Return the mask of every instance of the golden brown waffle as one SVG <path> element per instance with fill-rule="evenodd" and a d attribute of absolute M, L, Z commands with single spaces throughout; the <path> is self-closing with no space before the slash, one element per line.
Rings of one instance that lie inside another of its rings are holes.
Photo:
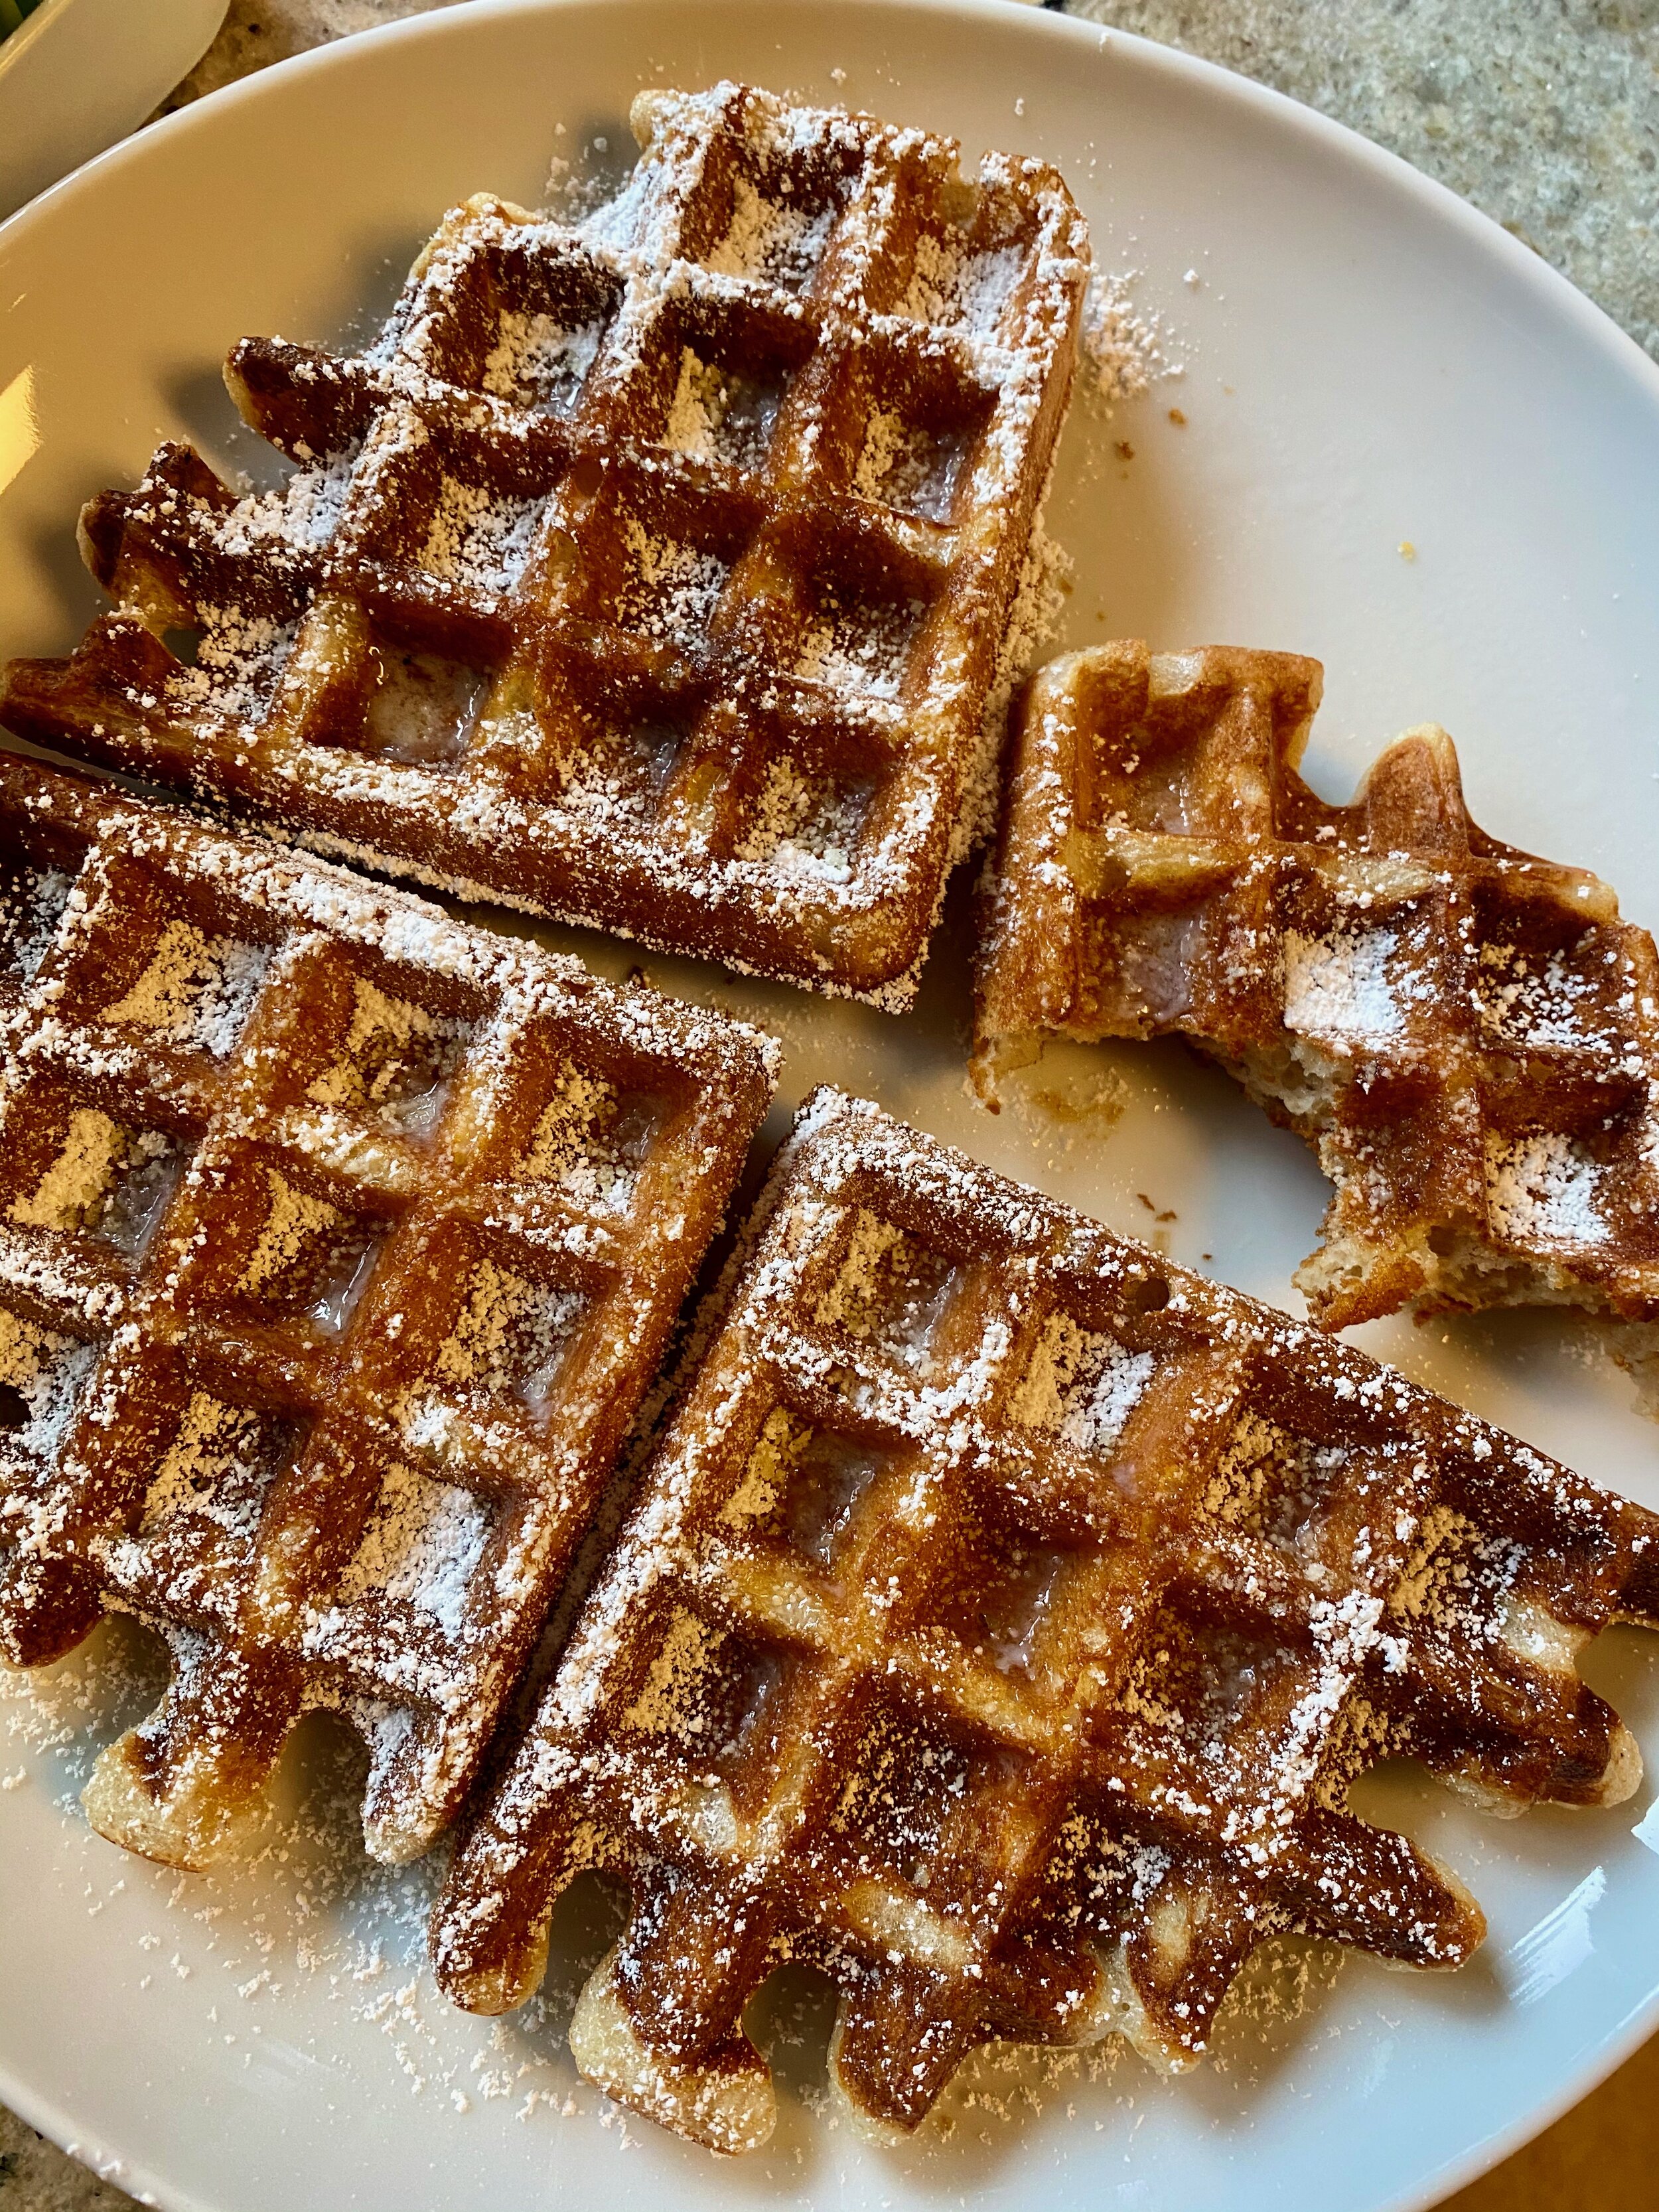
<path fill-rule="evenodd" d="M 225 799 L 304 842 L 429 882 L 834 991 L 908 1000 L 953 860 L 991 824 L 990 701 L 1070 380 L 1088 247 L 1080 218 L 1054 171 L 998 155 L 966 184 L 953 143 L 725 85 L 702 94 L 641 94 L 633 115 L 645 155 L 621 197 L 576 229 L 481 198 L 453 213 L 422 255 L 380 342 L 360 359 L 256 338 L 232 351 L 227 381 L 248 422 L 301 465 L 283 493 L 239 499 L 185 447 L 163 447 L 137 492 L 94 499 L 82 523 L 88 562 L 118 601 L 69 662 L 15 662 L 0 688 L 0 718 L 25 736 Z M 192 635 L 195 665 L 180 666 L 162 634 Z"/>
<path fill-rule="evenodd" d="M 533 1723 L 459 1851 L 434 1929 L 440 1982 L 463 2005 L 496 2012 L 523 2000 L 541 1976 L 552 1900 L 580 1867 L 615 1865 L 632 1881 L 632 1920 L 579 2002 L 570 2033 L 577 2064 L 612 2094 L 717 2149 L 750 2148 L 773 2124 L 769 2075 L 740 2027 L 744 2005 L 781 1958 L 813 1960 L 840 1984 L 832 2070 L 857 2122 L 880 2131 L 915 2127 L 967 2051 L 992 2037 L 1074 2044 L 1118 2030 L 1158 2063 L 1188 2063 L 1251 1947 L 1275 1930 L 1305 1929 L 1416 1966 L 1456 1966 L 1482 1936 L 1481 1914 L 1453 1875 L 1346 1808 L 1352 1777 L 1399 1748 L 1497 1808 L 1618 1800 L 1640 1775 L 1633 1740 L 1575 1672 L 1577 1648 L 1610 1618 L 1659 1616 L 1659 1519 L 1616 1500 L 1343 1344 L 1189 1273 L 856 1101 L 822 1091 L 808 1102 L 763 1204 L 757 1242 Z"/>
<path fill-rule="evenodd" d="M 369 1849 L 392 1862 L 420 1853 L 453 1811 L 587 1523 L 770 1094 L 768 1041 L 645 992 L 603 986 L 574 963 L 453 921 L 422 902 L 7 756 L 0 758 L 4 1069 L 0 1102 L 0 1652 L 15 1665 L 48 1662 L 82 1640 L 107 1607 L 134 1612 L 166 1636 L 174 1673 L 162 1705 L 100 1758 L 84 1801 L 105 1835 L 173 1864 L 198 1866 L 234 1846 L 302 1708 L 336 1705 L 362 1729 L 372 1754 L 363 1815 Z"/>
<path fill-rule="evenodd" d="M 1166 656 L 1124 642 L 1056 659 L 1031 684 L 1012 754 L 1001 837 L 985 902 L 976 1005 L 976 1079 L 993 1099 L 997 1072 L 1036 1057 L 1044 1039 L 1184 1035 L 1220 1060 L 1272 1115 L 1312 1141 L 1335 1188 L 1317 1251 L 1296 1275 L 1316 1320 L 1334 1329 L 1396 1310 L 1563 1302 L 1633 1320 L 1659 1315 L 1659 963 L 1649 933 L 1620 921 L 1614 893 L 1589 872 L 1534 859 L 1484 834 L 1468 818 L 1451 740 L 1435 726 L 1411 731 L 1377 760 L 1352 805 L 1325 805 L 1295 772 L 1321 693 L 1320 665 L 1295 656 L 1218 647 Z"/>

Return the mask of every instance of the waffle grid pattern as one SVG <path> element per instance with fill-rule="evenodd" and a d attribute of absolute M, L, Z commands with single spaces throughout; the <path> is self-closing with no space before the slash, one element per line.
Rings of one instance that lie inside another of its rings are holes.
<path fill-rule="evenodd" d="M 970 185 L 946 141 L 726 86 L 703 95 L 642 94 L 634 118 L 646 153 L 621 197 L 576 229 L 483 198 L 454 212 L 424 252 L 380 341 L 361 359 L 257 338 L 233 350 L 227 380 L 247 421 L 300 465 L 283 494 L 239 499 L 186 447 L 164 447 L 137 492 L 94 500 L 82 520 L 83 549 L 121 609 L 94 624 L 73 661 L 14 664 L 0 692 L 0 714 L 21 734 L 211 793 L 342 856 L 828 989 L 907 1000 L 954 859 L 990 824 L 987 713 L 1069 385 L 1088 252 L 1080 219 L 1057 175 L 1036 163 L 991 155 Z M 195 663 L 182 668 L 161 633 L 193 634 Z"/>
<path fill-rule="evenodd" d="M 1536 860 L 1486 836 L 1468 818 L 1451 741 L 1437 728 L 1413 731 L 1381 757 L 1351 806 L 1326 805 L 1295 772 L 1321 693 L 1318 664 L 1292 656 L 1218 648 L 1169 656 L 1125 643 L 1054 661 L 1032 686 L 1015 746 L 979 957 L 976 1070 L 983 1090 L 1055 1034 L 1088 1039 L 1180 1033 L 1216 1054 L 1270 1111 L 1314 1142 L 1335 1191 L 1320 1250 L 1297 1276 L 1317 1318 L 1336 1328 L 1400 1309 L 1570 1302 L 1635 1321 L 1659 1314 L 1659 966 L 1649 934 L 1620 920 L 1613 893 L 1589 873 Z"/>
<path fill-rule="evenodd" d="M 1190 2063 L 1243 1958 L 1266 1934 L 1300 1927 L 1419 1966 L 1459 1964 L 1483 1930 L 1478 1908 L 1443 1869 L 1344 1809 L 1352 1775 L 1394 1747 L 1510 1810 L 1540 1796 L 1595 1802 L 1635 1786 L 1634 1744 L 1573 1668 L 1577 1645 L 1616 1612 L 1652 1618 L 1659 1603 L 1659 1526 L 1348 1348 L 1162 1261 L 854 1100 L 816 1093 L 769 1193 L 769 1221 L 526 1739 L 460 1850 L 434 1929 L 439 1979 L 459 2002 L 491 2012 L 522 2000 L 540 1977 L 551 1901 L 583 1864 L 617 1864 L 633 1878 L 632 1921 L 580 2002 L 570 2035 L 578 2063 L 612 2094 L 720 2149 L 750 2148 L 772 2124 L 771 2087 L 739 2024 L 745 2002 L 781 1957 L 812 1959 L 841 1986 L 833 2072 L 855 2120 L 879 2133 L 915 2126 L 968 2051 L 992 2037 L 1075 2043 L 1116 2028 L 1163 2064 Z"/>
<path fill-rule="evenodd" d="M 371 1746 L 364 1820 L 370 1849 L 395 1862 L 423 1850 L 458 1804 L 624 1437 L 769 1096 L 771 1054 L 753 1031 L 590 979 L 576 964 L 453 922 L 421 902 L 15 760 L 0 766 L 9 930 L 0 1166 L 0 1631 L 13 1664 L 42 1664 L 80 1642 L 107 1607 L 131 1610 L 163 1631 L 175 1668 L 163 1705 L 102 1757 L 87 1800 L 103 1832 L 173 1863 L 199 1864 L 232 1846 L 302 1707 L 343 1705 Z"/>

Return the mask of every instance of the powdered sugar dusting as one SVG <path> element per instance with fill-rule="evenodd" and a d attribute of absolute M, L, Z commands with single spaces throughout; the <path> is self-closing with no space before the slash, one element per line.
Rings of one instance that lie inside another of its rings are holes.
<path fill-rule="evenodd" d="M 925 610 L 921 600 L 842 599 L 830 593 L 821 602 L 817 617 L 804 630 L 796 653 L 796 673 L 832 688 L 866 692 L 878 698 L 896 699 L 905 676 L 913 641 Z"/>
<path fill-rule="evenodd" d="M 71 878 L 60 869 L 20 869 L 15 875 L 0 875 L 0 944 L 5 962 L 23 982 L 31 982 L 53 940 L 71 890 Z"/>
<path fill-rule="evenodd" d="M 918 320 L 947 328 L 963 327 L 979 336 L 993 337 L 997 332 L 1027 271 L 1029 257 L 1024 246 L 1013 243 L 980 252 L 973 251 L 962 238 L 925 230 L 916 240 L 914 269 L 900 312 Z"/>
<path fill-rule="evenodd" d="M 761 278 L 790 290 L 802 290 L 809 283 L 826 244 L 837 211 L 833 203 L 815 210 L 764 196 L 749 179 L 739 175 L 733 180 L 733 211 L 730 226 L 720 242 L 706 256 L 705 265 L 714 273 L 744 279 Z"/>
<path fill-rule="evenodd" d="M 631 516 L 623 527 L 632 565 L 630 577 L 617 604 L 617 618 L 627 627 L 663 641 L 692 641 L 705 633 L 726 578 L 726 565 L 717 555 L 688 542 L 653 534 Z"/>
<path fill-rule="evenodd" d="M 483 1501 L 468 1490 L 430 1479 L 401 1462 L 390 1468 L 362 1540 L 337 1587 L 337 1602 L 349 1606 L 371 1593 L 414 1607 L 451 1637 L 459 1632 L 468 1609 L 470 1588 L 490 1529 L 491 1515 Z"/>
<path fill-rule="evenodd" d="M 493 595 L 510 591 L 523 570 L 542 507 L 536 500 L 507 498 L 485 484 L 473 484 L 453 477 L 446 478 L 419 556 L 422 566 L 441 579 Z"/>
<path fill-rule="evenodd" d="M 1290 929 L 1284 937 L 1285 981 L 1284 1022 L 1287 1029 L 1312 1036 L 1358 1041 L 1384 1038 L 1397 1034 L 1404 1027 L 1404 1013 L 1389 966 L 1399 942 L 1395 933 L 1387 929 L 1339 929 L 1316 939 Z"/>
<path fill-rule="evenodd" d="M 231 1536 L 250 1542 L 257 1529 L 266 1492 L 276 1470 L 270 1422 L 251 1408 L 228 1404 L 199 1389 L 191 1394 L 180 1427 L 157 1468 L 146 1494 L 138 1534 L 140 1540 L 149 1539 L 186 1516 L 210 1522 Z"/>
<path fill-rule="evenodd" d="M 1421 1859 L 1382 1861 L 1346 1801 L 1356 1776 L 1413 1741 L 1419 1709 L 1443 1757 L 1449 1651 L 1456 1652 L 1459 1771 L 1506 1790 L 1488 1744 L 1487 1669 L 1567 1665 L 1581 1607 L 1607 1618 L 1609 1577 L 1577 1539 L 1624 1544 L 1620 1505 L 1322 1334 L 1185 1274 L 857 1102 L 821 1091 L 803 1109 L 748 1237 L 694 1335 L 697 1364 L 526 1741 L 462 1853 L 436 1927 L 440 1977 L 462 1994 L 513 1960 L 560 1882 L 540 1844 L 556 1832 L 586 1861 L 673 1865 L 676 1962 L 737 2018 L 771 1959 L 734 1963 L 729 1932 L 758 1901 L 790 1946 L 867 2003 L 881 1990 L 882 2037 L 837 2045 L 839 2092 L 860 2112 L 911 2083 L 943 2014 L 965 2043 L 998 2030 L 979 1984 L 1038 1897 L 1056 1947 L 1088 1930 L 1069 2020 L 1079 2038 L 1119 2031 L 1165 2065 L 1203 2051 L 1218 1997 L 1212 1954 L 1199 1942 L 1220 1863 L 1258 1941 L 1304 1917 L 1300 1870 L 1313 1850 L 1346 1939 L 1427 1965 L 1460 1963 L 1481 1933 L 1468 1894 Z M 651 1966 L 660 1922 L 645 1907 L 623 1946 L 640 1964 L 625 2065 L 587 2028 L 572 2044 L 592 2077 L 701 2140 L 718 2086 L 699 2068 L 666 2083 L 653 2057 L 670 2012 Z M 720 2121 L 748 2148 L 770 2121 L 760 2082 L 756 2104 Z M 1527 1727 L 1553 1741 L 1555 1705 L 1541 1697 Z M 603 1978 L 583 1998 L 590 2016 L 608 2002 Z M 825 1869 L 804 1896 L 799 1867 Z"/>
<path fill-rule="evenodd" d="M 186 757 L 204 791 L 257 782 L 258 806 L 312 846 L 446 887 L 717 954 L 726 963 L 896 1006 L 908 1000 L 949 867 L 983 828 L 987 662 L 978 633 L 1008 622 L 1039 477 L 1048 466 L 1087 265 L 1083 222 L 1052 169 L 993 153 L 967 178 L 951 142 L 723 83 L 705 92 L 642 94 L 632 118 L 642 158 L 606 206 L 562 222 L 482 194 L 446 216 L 375 343 L 349 357 L 274 340 L 245 340 L 230 371 L 249 407 L 306 465 L 283 491 L 222 503 L 199 462 L 165 451 L 130 500 L 108 499 L 100 529 L 128 545 L 135 600 L 122 635 L 130 664 L 148 653 L 138 565 L 159 562 L 202 599 L 198 659 L 157 685 L 131 684 L 119 715 L 80 734 L 102 757 L 164 774 Z M 774 764 L 842 719 L 883 733 L 868 774 L 883 833 L 848 851 L 860 799 L 805 800 Z M 862 381 L 852 452 L 819 365 L 844 355 Z M 688 735 L 708 725 L 683 777 L 628 722 Z M 648 665 L 661 698 L 637 699 L 641 641 L 672 652 Z M 723 779 L 712 764 L 736 744 L 743 767 Z"/>
<path fill-rule="evenodd" d="M 164 1625 L 178 1678 L 143 1741 L 164 1746 L 137 1784 L 134 1738 L 111 1747 L 93 1800 L 104 1831 L 189 1860 L 220 1847 L 271 1776 L 294 1692 L 361 1717 L 374 1752 L 362 1808 L 368 1846 L 392 1861 L 425 1849 L 451 1816 L 598 1498 L 764 1099 L 772 1052 L 746 1033 L 319 863 L 14 759 L 1 797 L 7 837 L 80 858 L 52 973 L 12 997 L 6 1130 L 33 1170 L 13 1179 L 0 1245 L 0 1611 L 9 1649 L 25 1650 L 81 1588 Z M 563 1054 L 567 1068 L 620 1066 L 626 1083 L 592 1082 L 558 1132 L 544 1112 L 522 1168 L 501 1137 L 548 1087 Z M 257 1048 L 245 1042 L 245 1014 L 262 989 L 269 1023 Z M 639 1175 L 656 1170 L 664 1203 L 633 1208 Z M 124 1097 L 166 1126 L 128 1129 Z M 395 1462 L 408 1479 L 382 1498 L 380 1477 Z"/>
<path fill-rule="evenodd" d="M 438 2103 L 459 2131 L 473 2107 L 494 2106 L 527 2124 L 597 2123 L 624 2149 L 633 2146 L 625 2117 L 579 2078 L 563 2042 L 574 1994 L 609 1942 L 615 1911 L 597 1893 L 557 1930 L 546 1989 L 508 2020 L 474 2023 L 434 1992 L 425 1965 L 427 1929 L 445 1867 L 441 1853 L 399 1870 L 366 1859 L 356 1827 L 365 1767 L 361 1747 L 331 1715 L 304 1722 L 285 1800 L 257 1825 L 240 1863 L 186 1877 L 112 1854 L 86 1830 L 77 1799 L 100 1746 L 155 1702 L 167 1672 L 158 1641 L 129 1619 L 115 1617 L 58 1666 L 22 1674 L 0 1668 L 0 1790 L 43 1790 L 62 1812 L 61 1837 L 47 1866 L 91 1920 L 140 2033 L 165 2011 L 168 2033 L 200 2067 L 259 2096 L 289 2092 L 296 2068 L 325 2068 L 337 2088 L 368 2111 L 395 2098 Z"/>
<path fill-rule="evenodd" d="M 509 310 L 501 314 L 496 343 L 486 358 L 482 381 L 484 391 L 502 399 L 528 404 L 539 410 L 561 415 L 570 412 L 596 358 L 608 324 L 600 316 L 572 325 L 546 313 L 525 313 Z"/>
<path fill-rule="evenodd" d="M 808 881 L 821 886 L 845 886 L 854 882 L 861 830 L 873 787 L 869 781 L 810 775 L 786 758 L 772 763 L 737 858 L 768 868 L 780 878 Z"/>
<path fill-rule="evenodd" d="M 177 668 L 169 679 L 169 692 L 181 711 L 247 722 L 257 720 L 270 706 L 291 657 L 300 631 L 298 623 L 246 613 L 237 603 L 204 611 L 194 663 Z"/>
<path fill-rule="evenodd" d="M 440 1349 L 434 1368 L 436 1376 L 484 1400 L 517 1394 L 534 1413 L 545 1410 L 571 1332 L 582 1309 L 581 1296 L 574 1291 L 536 1282 L 489 1259 L 481 1261 L 467 1279 L 465 1297 L 452 1332 Z M 428 1408 L 425 1420 L 416 1414 L 409 1424 L 411 1440 L 440 1442 L 442 1435 Z"/>
<path fill-rule="evenodd" d="M 24 1417 L 5 1433 L 5 1449 L 46 1466 L 54 1465 L 101 1346 L 49 1329 L 0 1308 L 0 1388 L 15 1395 Z M 0 1495 L 0 1540 L 10 1534 L 6 1524 L 13 1506 Z"/>
<path fill-rule="evenodd" d="M 1510 1137 L 1489 1131 L 1486 1141 L 1487 1195 L 1495 1234 L 1514 1245 L 1558 1244 L 1571 1247 L 1594 1246 L 1610 1234 L 1600 1205 L 1600 1170 L 1591 1153 L 1562 1131 L 1536 1131 Z"/>
<path fill-rule="evenodd" d="M 652 1102 L 641 1097 L 628 1097 L 606 1079 L 568 1063 L 559 1071 L 547 1102 L 538 1118 L 520 1169 L 526 1176 L 553 1180 L 581 1205 L 620 1211 L 633 1200 L 639 1168 L 649 1146 L 656 1121 Z"/>
<path fill-rule="evenodd" d="M 216 520 L 216 535 L 228 551 L 247 556 L 270 545 L 297 551 L 311 550 L 326 544 L 336 533 L 361 448 L 355 442 L 319 465 L 298 468 L 278 489 L 246 495 Z"/>
<path fill-rule="evenodd" d="M 167 923 L 143 975 L 122 997 L 103 1010 L 103 1020 L 143 1028 L 168 1042 L 189 1044 L 222 1058 L 235 1045 L 270 965 L 270 947 L 222 935 L 210 938 L 191 923 L 176 917 Z"/>
<path fill-rule="evenodd" d="M 1116 1444 L 1154 1370 L 1150 1352 L 1132 1352 L 1105 1334 L 1081 1329 L 1069 1315 L 1052 1316 L 1012 1404 L 1015 1418 L 1029 1425 L 1050 1429 L 1079 1451 L 1108 1452 Z"/>

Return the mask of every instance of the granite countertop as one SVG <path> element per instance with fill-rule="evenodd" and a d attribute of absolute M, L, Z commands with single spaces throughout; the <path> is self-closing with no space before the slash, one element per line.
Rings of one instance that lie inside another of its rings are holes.
<path fill-rule="evenodd" d="M 1188 50 L 1272 85 L 1363 131 L 1473 201 L 1566 274 L 1659 359 L 1659 0 L 1072 0 L 1072 12 Z M 1652 2212 L 1659 2161 L 1659 2037 L 1534 2144 L 1448 2203 L 1443 2212 Z M 272 62 L 341 36 L 453 0 L 233 0 L 219 38 L 163 108 L 173 108 Z M 0 2108 L 0 2212 L 121 2212 L 132 2200 L 93 2177 Z"/>

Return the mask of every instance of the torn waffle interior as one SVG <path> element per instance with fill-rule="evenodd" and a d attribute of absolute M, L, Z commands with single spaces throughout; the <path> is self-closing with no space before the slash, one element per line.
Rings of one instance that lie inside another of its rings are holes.
<path fill-rule="evenodd" d="M 641 160 L 615 199 L 574 227 L 481 198 L 453 212 L 422 255 L 384 331 L 361 356 L 251 337 L 233 349 L 227 378 L 243 416 L 295 465 L 279 488 L 239 495 L 185 447 L 163 447 L 137 489 L 94 500 L 82 520 L 88 560 L 117 602 L 68 663 L 15 662 L 0 683 L 0 716 L 22 734 L 221 798 L 290 836 L 433 882 L 822 988 L 906 1003 L 952 866 L 987 826 L 1002 703 L 1042 592 L 1036 510 L 1068 394 L 1089 251 L 1082 222 L 1058 174 L 1035 161 L 991 154 L 965 179 L 953 142 L 725 84 L 703 94 L 645 93 L 635 106 Z"/>
<path fill-rule="evenodd" d="M 993 1096 L 997 1073 L 1036 1057 L 1046 1039 L 1182 1035 L 1218 1058 L 1273 1115 L 1312 1142 L 1334 1188 L 1318 1250 L 1296 1276 L 1317 1320 L 1336 1328 L 1395 1310 L 1564 1303 L 1635 1322 L 1659 1316 L 1659 970 L 1650 935 L 1620 919 L 1613 893 L 1587 872 L 1542 861 L 1491 838 L 1469 820 L 1450 739 L 1434 727 L 1409 732 L 1376 762 L 1351 805 L 1326 805 L 1296 772 L 1321 691 L 1319 665 L 1294 656 L 1221 648 L 1158 656 L 1139 644 L 1113 644 L 1053 661 L 1030 689 L 1011 759 L 1000 842 L 982 908 L 976 996 L 976 1079 Z"/>
<path fill-rule="evenodd" d="M 526 1731 L 463 1838 L 434 1929 L 440 1983 L 461 2004 L 494 2013 L 523 2002 L 541 1978 L 554 1900 L 583 1867 L 608 1867 L 630 1884 L 631 1917 L 578 2001 L 569 2035 L 579 2067 L 613 2096 L 697 2141 L 731 2153 L 764 2141 L 776 2111 L 768 2066 L 743 2032 L 744 2008 L 781 1960 L 808 1960 L 837 1984 L 831 2076 L 854 2124 L 885 2140 L 915 2128 L 968 2052 L 993 2039 L 1079 2045 L 1117 2031 L 1159 2066 L 1192 2063 L 1232 1980 L 1258 1942 L 1285 1930 L 1319 1934 L 1420 1968 L 1458 1966 L 1482 1937 L 1480 1909 L 1449 1869 L 1349 1809 L 1349 1786 L 1376 1759 L 1403 1751 L 1491 1808 L 1617 1802 L 1635 1788 L 1641 1764 L 1630 1735 L 1576 1672 L 1582 1644 L 1615 1617 L 1659 1625 L 1659 1523 L 1321 1332 L 1186 1273 L 857 1101 L 825 1090 L 803 1106 L 626 1522 Z"/>
<path fill-rule="evenodd" d="M 309 1705 L 341 1709 L 369 1741 L 364 1826 L 370 1850 L 395 1863 L 424 1850 L 459 1803 L 599 1498 L 769 1094 L 772 1048 L 753 1031 L 592 979 L 578 964 L 454 922 L 414 899 L 15 758 L 0 763 L 0 848 L 10 854 L 14 956 L 0 995 L 0 1643 L 13 1664 L 44 1664 L 77 1644 L 107 1608 L 135 1613 L 166 1639 L 173 1675 L 161 1705 L 100 1758 L 84 1802 L 104 1834 L 172 1864 L 198 1866 L 232 1849 L 255 1820 L 289 1728 Z"/>

